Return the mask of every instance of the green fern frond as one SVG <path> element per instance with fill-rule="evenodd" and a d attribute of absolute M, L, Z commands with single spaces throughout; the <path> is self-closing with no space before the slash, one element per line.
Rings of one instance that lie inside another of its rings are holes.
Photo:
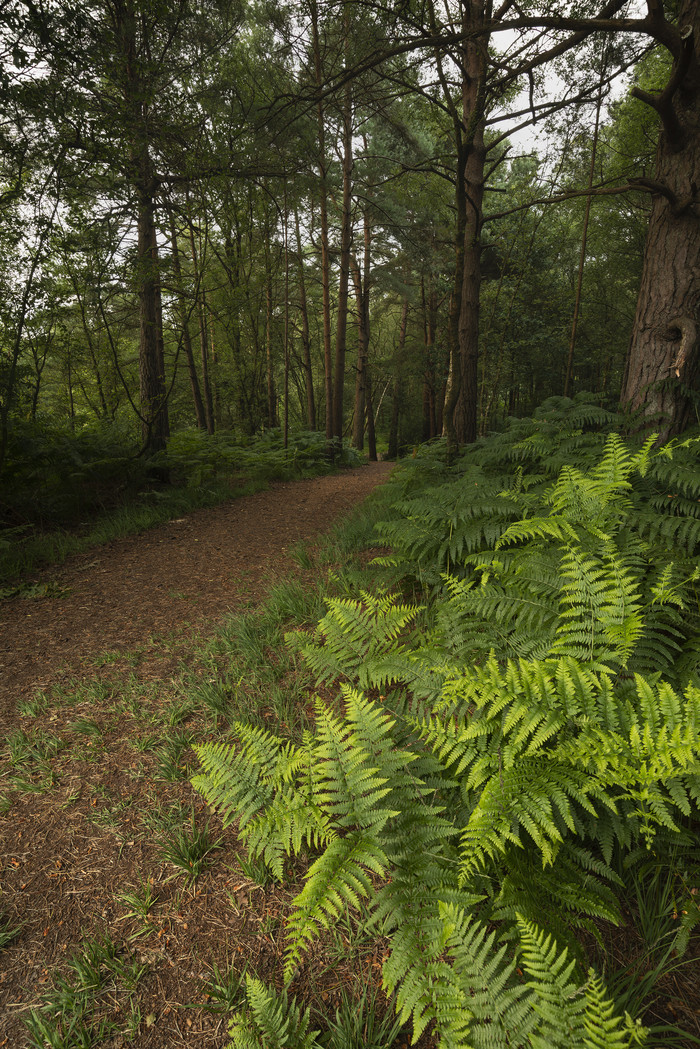
<path fill-rule="evenodd" d="M 514 979 L 517 965 L 516 957 L 508 958 L 508 945 L 496 946 L 496 933 L 453 904 L 441 904 L 440 915 L 445 925 L 448 948 L 472 1015 L 469 1032 L 469 1042 L 478 1048 L 509 1049 L 513 1046 L 526 1046 L 537 1022 L 537 1015 L 533 1008 L 533 995 L 522 982 Z"/>
<path fill-rule="evenodd" d="M 387 594 L 373 595 L 363 591 L 359 600 L 345 599 L 329 599 L 327 612 L 317 627 L 315 640 L 306 640 L 297 633 L 288 636 L 287 640 L 301 651 L 311 670 L 319 681 L 327 681 L 342 677 L 357 681 L 362 689 L 374 684 L 377 673 L 385 683 L 387 679 L 383 658 L 389 652 L 394 659 L 403 649 L 398 640 L 421 612 L 421 606 L 398 604 L 392 596 Z"/>
<path fill-rule="evenodd" d="M 290 1000 L 286 992 L 278 993 L 273 989 L 267 987 L 259 980 L 247 975 L 246 983 L 247 1008 L 236 1013 L 230 1023 L 229 1032 L 232 1039 L 226 1049 L 319 1049 L 318 1031 L 310 1030 L 310 1010 L 302 1010 L 294 998 Z"/>
<path fill-rule="evenodd" d="M 273 801 L 274 789 L 261 775 L 261 769 L 248 761 L 230 745 L 210 743 L 194 747 L 203 771 L 191 778 L 192 786 L 205 796 L 209 804 L 218 809 L 226 826 L 237 818 L 242 827 Z"/>
<path fill-rule="evenodd" d="M 299 852 L 304 842 L 312 849 L 328 846 L 338 836 L 331 820 L 318 803 L 303 792 L 280 791 L 267 809 L 249 822 L 241 830 L 240 837 L 247 845 L 251 855 L 262 857 L 278 880 L 283 880 L 285 857 Z"/>
<path fill-rule="evenodd" d="M 615 1014 L 613 1003 L 605 997 L 605 990 L 599 978 L 590 970 L 584 987 L 571 979 L 575 974 L 575 961 L 567 961 L 568 953 L 566 948 L 559 952 L 555 941 L 531 923 L 519 916 L 517 922 L 521 938 L 523 967 L 530 978 L 527 985 L 536 997 L 534 1008 L 540 1018 L 537 1030 L 530 1035 L 530 1046 L 534 1049 L 627 1049 L 632 1045 L 641 1045 L 644 1041 L 644 1030 L 631 1023 L 628 1017 L 622 1018 Z"/>
<path fill-rule="evenodd" d="M 359 907 L 361 898 L 368 899 L 372 893 L 371 873 L 381 877 L 385 877 L 388 864 L 386 853 L 372 836 L 357 830 L 348 832 L 346 837 L 334 839 L 309 870 L 304 888 L 294 901 L 294 909 L 287 923 L 287 941 L 285 972 L 288 977 L 292 974 L 309 943 L 318 935 L 319 928 L 329 928 L 347 906 Z"/>

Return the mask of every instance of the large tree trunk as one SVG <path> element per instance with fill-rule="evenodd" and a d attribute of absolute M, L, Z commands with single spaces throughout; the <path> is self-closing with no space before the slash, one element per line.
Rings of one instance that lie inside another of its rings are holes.
<path fill-rule="evenodd" d="M 640 410 L 664 440 L 682 431 L 692 419 L 693 395 L 698 369 L 698 308 L 700 301 L 700 217 L 697 210 L 700 179 L 700 77 L 699 73 L 700 7 L 696 0 L 684 0 L 678 22 L 682 36 L 667 89 L 657 97 L 638 91 L 634 93 L 659 111 L 663 123 L 657 153 L 655 181 L 659 190 L 654 196 L 645 249 L 641 284 L 621 396 L 621 407 Z"/>

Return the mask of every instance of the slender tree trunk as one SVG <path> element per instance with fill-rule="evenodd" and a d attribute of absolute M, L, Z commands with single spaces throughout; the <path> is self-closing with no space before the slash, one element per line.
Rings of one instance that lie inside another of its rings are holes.
<path fill-rule="evenodd" d="M 368 360 L 367 360 L 365 371 L 366 389 L 365 394 L 367 426 L 368 454 L 369 461 L 377 462 L 376 436 L 373 407 L 371 373 Z"/>
<path fill-rule="evenodd" d="M 684 39 L 680 42 L 667 90 L 655 97 L 635 89 L 634 94 L 655 107 L 663 119 L 657 152 L 655 181 L 660 191 L 654 196 L 646 241 L 641 284 L 621 395 L 621 407 L 640 410 L 653 428 L 659 427 L 662 440 L 681 432 L 694 416 L 693 398 L 698 374 L 698 312 L 700 305 L 700 217 L 698 213 L 698 188 L 700 181 L 700 5 L 696 0 L 684 0 L 677 20 Z"/>
<path fill-rule="evenodd" d="M 426 295 L 425 279 L 421 276 L 421 297 L 423 328 L 424 355 L 422 385 L 422 435 L 424 442 L 437 436 L 436 401 L 435 348 L 436 317 L 437 311 L 437 292 L 432 287 L 432 279 L 429 277 L 429 287 Z"/>
<path fill-rule="evenodd" d="M 190 313 L 187 307 L 183 283 L 179 248 L 173 212 L 169 211 L 171 234 L 171 248 L 174 278 L 182 329 L 182 342 L 185 355 L 197 426 L 201 429 L 207 429 L 206 418 L 193 351 L 189 325 Z"/>
<path fill-rule="evenodd" d="M 345 90 L 342 118 L 343 122 L 343 153 L 342 160 L 343 182 L 343 193 L 339 266 L 338 304 L 334 369 L 333 412 L 334 416 L 333 437 L 338 446 L 342 443 L 347 323 L 350 264 L 352 237 L 352 178 L 353 166 L 352 143 L 352 102 L 350 85 Z M 348 29 L 346 22 L 346 34 Z"/>
<path fill-rule="evenodd" d="M 290 360 L 289 333 L 289 247 L 288 238 L 289 212 L 287 202 L 287 193 L 285 184 L 284 193 L 284 213 L 283 218 L 284 250 L 284 372 L 283 423 L 283 438 L 284 448 L 287 449 L 288 445 L 289 417 L 289 382 Z"/>
<path fill-rule="evenodd" d="M 313 372 L 311 356 L 311 346 L 306 288 L 298 212 L 295 208 L 295 228 L 299 277 L 299 286 L 301 321 L 302 360 L 305 379 L 306 409 L 307 425 L 310 430 L 316 430 L 316 411 L 313 381 Z"/>
<path fill-rule="evenodd" d="M 365 409 L 366 357 L 367 347 L 364 318 L 362 281 L 359 265 L 354 258 L 352 264 L 352 271 L 355 290 L 358 336 L 358 351 L 355 378 L 355 392 L 352 445 L 358 450 L 362 450 L 364 446 L 365 418 Z"/>
<path fill-rule="evenodd" d="M 69 418 L 72 431 L 74 429 L 75 413 L 72 376 L 72 360 L 70 346 L 69 347 L 67 357 L 67 382 L 69 409 Z"/>
<path fill-rule="evenodd" d="M 408 299 L 406 296 L 403 301 L 399 332 L 399 337 L 396 355 L 396 363 L 393 386 L 392 411 L 388 443 L 388 459 L 393 460 L 398 459 L 399 442 L 400 407 L 401 389 L 401 377 L 407 328 L 408 310 Z"/>
<path fill-rule="evenodd" d="M 212 418 L 215 430 L 220 425 L 221 419 L 221 409 L 219 389 L 219 385 L 217 381 L 218 367 L 218 360 L 216 348 L 214 317 L 213 312 L 209 306 L 207 312 L 210 355 L 210 366 L 208 374 L 211 402 Z"/>
<path fill-rule="evenodd" d="M 198 283 L 199 291 L 197 307 L 202 375 L 203 402 L 205 415 L 206 427 L 209 434 L 214 434 L 214 416 L 212 394 L 209 376 L 209 363 L 206 308 L 206 297 L 203 282 L 203 273 L 200 267 L 201 255 L 198 251 L 195 238 L 194 223 L 190 215 L 189 217 L 189 236 L 194 275 Z"/>
<path fill-rule="evenodd" d="M 317 132 L 318 142 L 319 194 L 321 256 L 321 271 L 323 326 L 325 410 L 325 431 L 328 444 L 332 447 L 334 428 L 332 352 L 331 340 L 330 279 L 330 265 L 328 219 L 328 196 L 327 177 L 328 167 L 325 142 L 325 114 L 322 100 L 319 98 L 317 109 Z M 318 27 L 318 13 L 316 0 L 311 0 L 312 28 L 312 41 L 315 79 L 317 90 L 323 87 L 323 75 Z"/>
<path fill-rule="evenodd" d="M 353 446 L 359 449 L 364 447 L 365 418 L 366 414 L 368 423 L 371 416 L 371 391 L 369 379 L 370 307 L 371 235 L 371 226 L 369 213 L 366 208 L 363 213 L 363 261 L 362 272 L 356 259 L 352 259 L 353 278 L 354 282 L 358 325 L 358 357 L 356 373 L 355 406 L 353 434 Z M 374 431 L 373 416 L 371 430 Z"/>
<path fill-rule="evenodd" d="M 443 410 L 443 424 L 442 431 L 447 439 L 448 458 L 452 457 L 459 445 L 459 438 L 456 425 L 456 408 L 461 390 L 461 361 L 459 324 L 461 312 L 461 301 L 463 285 L 465 233 L 466 225 L 466 198 L 463 180 L 458 177 L 456 181 L 455 193 L 456 215 L 454 283 L 449 303 L 448 324 L 449 369 L 446 385 Z M 460 148 L 458 152 L 458 171 L 462 169 L 463 154 Z"/>
<path fill-rule="evenodd" d="M 142 439 L 148 456 L 166 450 L 169 426 L 163 347 L 161 294 L 158 249 L 154 203 L 155 183 L 152 177 L 150 158 L 146 147 L 141 155 L 141 178 L 136 187 L 138 195 L 138 239 L 137 244 L 140 328 L 139 359 L 140 387 L 140 407 L 142 423 Z M 154 473 L 158 480 L 167 480 L 167 471 L 160 468 Z"/>
<path fill-rule="evenodd" d="M 483 209 L 485 154 L 484 141 L 485 122 L 484 117 L 487 53 L 489 41 L 487 36 L 467 41 L 462 50 L 463 69 L 462 100 L 466 160 L 461 170 L 464 180 L 466 203 L 461 297 L 458 332 L 461 379 L 461 386 L 455 412 L 455 430 L 459 442 L 471 443 L 477 438 L 479 309 L 481 278 L 481 240 Z M 471 0 L 464 12 L 464 29 L 477 28 L 483 24 L 485 14 L 483 0 Z"/>
<path fill-rule="evenodd" d="M 272 348 L 272 275 L 270 252 L 270 240 L 269 231 L 266 227 L 265 235 L 266 239 L 265 248 L 265 280 L 266 314 L 265 339 L 266 362 L 267 414 L 267 426 L 276 427 L 278 423 L 277 418 L 277 402 L 274 375 Z"/>
<path fill-rule="evenodd" d="M 591 191 L 594 179 L 603 95 L 602 81 L 601 79 L 596 106 L 595 121 L 588 180 L 588 187 L 589 193 L 586 200 L 580 252 L 574 311 L 567 361 L 566 374 L 563 393 L 565 397 L 569 397 L 573 381 L 574 357 L 581 303 L 584 270 L 586 260 L 587 240 L 591 209 L 592 196 Z"/>

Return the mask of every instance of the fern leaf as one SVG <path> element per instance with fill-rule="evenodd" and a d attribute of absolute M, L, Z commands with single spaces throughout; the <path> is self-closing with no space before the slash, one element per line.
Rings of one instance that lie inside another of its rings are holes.
<path fill-rule="evenodd" d="M 361 899 L 371 896 L 372 884 L 368 871 L 380 877 L 385 877 L 388 863 L 386 854 L 373 838 L 359 831 L 351 831 L 346 837 L 333 840 L 308 871 L 304 888 L 294 901 L 294 909 L 287 923 L 288 940 L 284 972 L 290 977 L 307 946 L 317 936 L 319 928 L 328 928 L 347 906 L 358 907 Z"/>

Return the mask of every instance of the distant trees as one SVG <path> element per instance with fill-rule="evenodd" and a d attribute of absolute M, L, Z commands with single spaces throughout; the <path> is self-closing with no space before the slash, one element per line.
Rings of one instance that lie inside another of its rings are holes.
<path fill-rule="evenodd" d="M 697 3 L 683 0 L 677 11 L 651 0 L 643 17 L 630 17 L 622 0 L 552 7 L 471 0 L 367 7 L 361 0 L 308 0 L 244 10 L 235 3 L 99 0 L 98 4 L 3 9 L 5 49 L 0 86 L 3 149 L 0 173 L 0 278 L 6 303 L 0 342 L 0 470 L 14 418 L 56 413 L 72 421 L 129 419 L 147 458 L 164 451 L 171 426 L 231 427 L 245 434 L 280 423 L 325 428 L 330 450 L 349 437 L 358 448 L 388 441 L 392 451 L 446 431 L 459 444 L 553 393 L 589 387 L 653 416 L 667 415 L 667 432 L 678 432 L 691 418 L 697 353 Z M 550 158 L 518 157 L 509 132 L 549 121 Z M 635 99 L 613 101 L 609 85 L 636 65 Z M 656 162 L 648 159 L 654 119 L 662 128 Z M 591 165 L 592 119 L 600 112 L 595 164 Z M 561 87 L 547 94 L 544 72 L 558 71 Z M 650 223 L 638 304 L 643 227 Z M 571 324 L 581 275 L 575 341 Z M 581 231 L 589 197 L 585 251 Z"/>

